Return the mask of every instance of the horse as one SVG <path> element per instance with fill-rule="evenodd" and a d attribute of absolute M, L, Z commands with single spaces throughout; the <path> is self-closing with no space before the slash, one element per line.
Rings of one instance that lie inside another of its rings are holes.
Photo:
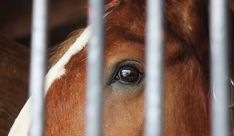
<path fill-rule="evenodd" d="M 209 34 L 209 28 L 208 1 L 204 0 L 165 0 L 164 7 L 164 46 L 165 50 L 164 79 L 165 85 L 164 89 L 163 124 L 163 134 L 166 136 L 176 135 L 187 136 L 207 136 L 211 135 L 211 110 L 210 101 L 212 94 L 210 85 Z M 145 32 L 146 4 L 145 0 L 120 0 L 113 3 L 105 18 L 105 43 L 106 43 L 104 56 L 103 95 L 103 116 L 102 131 L 104 136 L 135 136 L 144 135 L 144 106 L 145 66 Z M 87 43 L 90 36 L 89 26 L 80 32 L 76 31 L 70 37 L 55 50 L 50 60 L 51 67 L 46 76 L 46 101 L 45 110 L 46 114 L 45 121 L 45 135 L 59 135 L 80 136 L 85 135 L 85 117 L 86 83 Z M 12 127 L 9 135 L 27 135 L 30 124 L 29 113 L 29 100 L 22 110 Z M 231 78 L 233 76 L 233 61 L 234 57 L 233 53 L 230 57 Z M 230 51 L 234 53 L 233 42 L 231 38 L 230 45 Z M 233 16 L 232 8 L 230 8 L 230 22 L 232 22 Z M 125 74 L 126 71 L 132 74 Z"/>
<path fill-rule="evenodd" d="M 7 37 L 4 36 L 0 34 L 0 87 L 1 85 L 0 92 L 0 135 L 3 136 L 7 135 L 11 126 L 14 122 L 14 120 L 17 116 L 27 99 L 28 95 L 27 88 L 28 82 L 29 60 L 29 49 L 26 47 L 15 42 Z"/>

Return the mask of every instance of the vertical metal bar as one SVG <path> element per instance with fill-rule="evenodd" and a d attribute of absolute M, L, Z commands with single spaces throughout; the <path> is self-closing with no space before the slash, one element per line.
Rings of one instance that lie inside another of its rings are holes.
<path fill-rule="evenodd" d="M 88 50 L 88 71 L 87 76 L 88 74 L 87 81 L 88 79 L 87 94 L 87 98 L 86 113 L 87 111 L 86 120 L 86 135 L 89 136 L 101 136 L 101 129 L 102 123 L 101 125 L 102 117 L 102 96 L 103 86 L 102 88 L 103 82 L 102 84 L 103 78 L 103 52 L 104 48 L 103 31 L 103 21 L 104 5 L 104 1 L 102 0 L 89 0 L 89 4 L 90 8 L 89 13 L 89 20 L 91 31 L 91 37 L 89 41 Z"/>
<path fill-rule="evenodd" d="M 211 73 L 212 81 L 211 81 L 213 97 L 212 98 L 212 135 L 215 136 L 229 136 L 230 134 L 229 128 L 228 103 L 228 96 L 227 98 L 228 91 L 227 76 L 229 75 L 228 68 L 228 55 L 227 50 L 228 46 L 227 17 L 228 0 L 211 0 L 210 3 L 210 30 L 211 58 Z"/>
<path fill-rule="evenodd" d="M 45 0 L 34 0 L 33 3 L 32 32 L 31 51 L 30 72 L 30 83 L 29 88 L 32 102 L 31 109 L 31 127 L 29 133 L 29 135 L 34 136 L 42 136 L 43 134 L 43 124 L 44 120 L 43 118 L 44 116 L 43 111 L 44 90 L 45 75 L 46 59 L 46 46 L 47 38 L 46 40 L 47 34 L 46 36 L 47 22 L 47 1 Z"/>
<path fill-rule="evenodd" d="M 162 135 L 162 112 L 163 92 L 162 94 L 163 88 L 163 50 L 163 0 L 148 0 L 147 3 L 147 13 L 146 44 L 146 90 L 145 99 L 146 122 L 145 135 L 148 136 L 158 136 Z"/>

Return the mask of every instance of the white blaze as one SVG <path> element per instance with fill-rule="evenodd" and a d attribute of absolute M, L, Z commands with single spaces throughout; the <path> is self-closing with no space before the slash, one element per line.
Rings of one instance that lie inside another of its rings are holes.
<path fill-rule="evenodd" d="M 49 88 L 54 81 L 64 75 L 66 71 L 65 66 L 68 63 L 72 56 L 79 52 L 80 50 L 84 48 L 87 43 L 90 36 L 90 30 L 88 26 L 82 33 L 59 60 L 48 72 L 46 76 L 45 94 L 46 94 Z M 30 122 L 30 97 L 20 112 L 13 125 L 8 135 L 9 136 L 27 136 L 29 130 Z"/>

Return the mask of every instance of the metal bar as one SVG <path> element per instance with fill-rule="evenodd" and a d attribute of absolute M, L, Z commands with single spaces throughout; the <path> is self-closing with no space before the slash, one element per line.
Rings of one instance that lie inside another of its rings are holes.
<path fill-rule="evenodd" d="M 104 2 L 103 0 L 89 0 L 89 20 L 91 31 L 91 37 L 89 41 L 88 50 L 88 69 L 87 78 L 88 82 L 87 91 L 87 95 L 86 116 L 86 135 L 89 136 L 101 136 L 102 134 L 101 129 L 102 123 L 101 125 L 102 117 L 102 100 L 103 82 L 102 84 L 103 78 L 103 52 L 104 48 L 103 27 Z"/>
<path fill-rule="evenodd" d="M 145 135 L 148 136 L 158 136 L 162 135 L 162 119 L 163 117 L 162 112 L 163 92 L 162 94 L 163 88 L 163 53 L 164 49 L 163 48 L 163 0 L 148 0 L 147 3 L 147 14 L 146 37 L 146 85 L 145 100 L 146 122 Z"/>
<path fill-rule="evenodd" d="M 227 17 L 228 1 L 226 0 L 211 0 L 210 3 L 210 30 L 211 58 L 211 73 L 212 81 L 211 79 L 212 90 L 213 96 L 211 101 L 212 103 L 212 135 L 215 136 L 229 136 L 230 134 L 229 128 L 228 103 L 228 90 L 227 77 L 229 76 L 228 67 L 228 54 L 227 50 L 228 46 Z"/>
<path fill-rule="evenodd" d="M 33 7 L 32 28 L 32 33 L 31 50 L 30 71 L 30 83 L 29 87 L 31 98 L 31 127 L 29 133 L 29 135 L 34 136 L 41 136 L 43 135 L 43 131 L 44 113 L 43 114 L 44 108 L 44 100 L 44 92 L 45 78 L 46 56 L 46 45 L 47 41 L 46 37 L 47 37 L 46 31 L 47 27 L 47 1 L 45 0 L 34 0 L 33 3 Z"/>

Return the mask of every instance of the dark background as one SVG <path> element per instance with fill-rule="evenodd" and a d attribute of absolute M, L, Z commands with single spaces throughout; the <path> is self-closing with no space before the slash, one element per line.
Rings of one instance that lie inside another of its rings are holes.
<path fill-rule="evenodd" d="M 48 37 L 49 35 L 48 46 L 50 47 L 59 43 L 63 41 L 69 33 L 76 29 L 86 26 L 86 16 L 87 4 L 86 0 L 49 0 L 48 23 Z M 32 5 L 32 0 L 2 0 L 0 6 L 0 34 L 12 39 L 21 44 L 30 47 L 31 27 Z"/>

